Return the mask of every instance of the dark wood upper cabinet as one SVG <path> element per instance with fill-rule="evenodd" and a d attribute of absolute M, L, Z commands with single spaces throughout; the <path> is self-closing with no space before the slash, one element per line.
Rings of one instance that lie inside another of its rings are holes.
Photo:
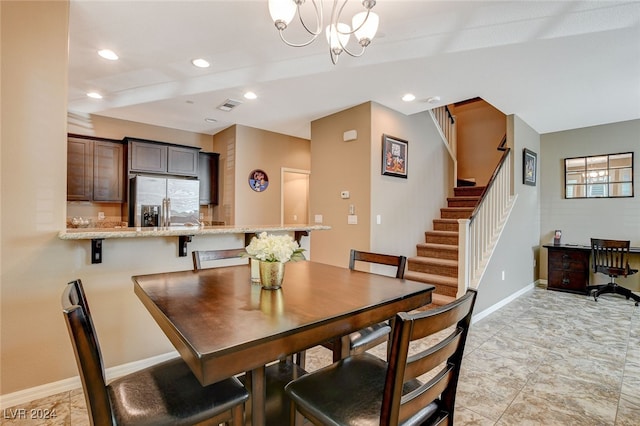
<path fill-rule="evenodd" d="M 167 170 L 168 174 L 177 175 L 194 176 L 198 176 L 199 154 L 199 149 L 168 146 L 167 149 Z"/>
<path fill-rule="evenodd" d="M 200 181 L 200 205 L 218 204 L 218 183 L 219 153 L 211 153 L 199 152 L 198 180 Z"/>
<path fill-rule="evenodd" d="M 125 198 L 124 185 L 124 147 L 120 141 L 102 138 L 69 134 L 68 139 L 67 172 L 67 201 L 90 201 L 123 203 Z"/>
<path fill-rule="evenodd" d="M 119 143 L 114 143 L 99 141 L 94 142 L 94 154 L 93 201 L 112 202 L 123 202 L 125 198 L 124 171 L 124 152 L 123 145 Z"/>
<path fill-rule="evenodd" d="M 125 138 L 128 144 L 129 158 L 129 173 L 143 173 L 164 174 L 184 176 L 197 177 L 198 173 L 198 153 L 201 148 L 195 148 L 184 146 L 177 146 L 154 141 L 140 140 L 132 138 Z"/>
<path fill-rule="evenodd" d="M 93 141 L 76 137 L 68 137 L 67 156 L 67 200 L 72 201 L 91 201 L 93 193 Z"/>
<path fill-rule="evenodd" d="M 129 171 L 156 173 L 161 173 L 163 174 L 167 172 L 167 147 L 164 145 L 154 143 L 129 140 L 128 146 L 129 148 Z"/>

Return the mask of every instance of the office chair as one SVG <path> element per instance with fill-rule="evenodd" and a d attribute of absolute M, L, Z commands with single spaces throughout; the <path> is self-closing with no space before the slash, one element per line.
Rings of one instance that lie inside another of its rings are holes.
<path fill-rule="evenodd" d="M 610 276 L 610 282 L 606 284 L 591 285 L 586 288 L 588 294 L 592 294 L 596 302 L 600 295 L 610 293 L 619 294 L 625 296 L 627 300 L 631 298 L 635 301 L 635 306 L 639 306 L 640 297 L 628 289 L 619 285 L 615 282 L 615 278 L 622 276 L 625 277 L 637 273 L 639 270 L 631 269 L 628 262 L 629 254 L 630 241 L 598 239 L 591 238 L 593 269 L 594 273 L 601 273 Z"/>
<path fill-rule="evenodd" d="M 470 288 L 463 297 L 443 306 L 431 310 L 414 313 L 400 313 L 396 315 L 391 342 L 391 351 L 388 363 L 369 353 L 353 355 L 289 383 L 285 388 L 297 411 L 316 425 L 380 425 L 384 426 L 411 425 L 455 425 L 454 413 L 457 385 L 472 313 L 477 293 Z M 445 331 L 446 335 L 431 343 L 426 339 L 413 347 L 418 351 L 409 355 L 411 343 Z M 425 378 L 424 382 L 417 378 Z"/>

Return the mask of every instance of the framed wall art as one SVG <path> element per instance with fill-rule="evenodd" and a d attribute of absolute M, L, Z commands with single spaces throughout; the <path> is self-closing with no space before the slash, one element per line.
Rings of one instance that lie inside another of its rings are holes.
<path fill-rule="evenodd" d="M 407 178 L 408 154 L 408 141 L 384 134 L 382 135 L 382 174 L 392 176 L 403 178 Z"/>
<path fill-rule="evenodd" d="M 266 190 L 268 186 L 269 182 L 266 172 L 260 169 L 254 169 L 249 175 L 248 182 L 251 189 L 257 192 L 262 192 Z"/>
<path fill-rule="evenodd" d="M 523 184 L 532 186 L 536 186 L 537 176 L 537 154 L 529 149 L 524 148 L 523 153 Z"/>

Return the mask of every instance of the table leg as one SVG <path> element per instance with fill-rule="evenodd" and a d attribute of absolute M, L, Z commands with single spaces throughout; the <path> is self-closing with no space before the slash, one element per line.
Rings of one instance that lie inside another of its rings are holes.
<path fill-rule="evenodd" d="M 247 380 L 250 394 L 250 407 L 247 418 L 250 415 L 251 420 L 249 424 L 253 426 L 261 426 L 265 425 L 265 407 L 266 395 L 265 372 L 265 366 L 261 366 L 246 373 Z"/>

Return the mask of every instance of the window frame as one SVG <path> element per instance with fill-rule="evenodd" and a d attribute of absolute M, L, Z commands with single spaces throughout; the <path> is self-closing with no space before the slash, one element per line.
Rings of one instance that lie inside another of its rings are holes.
<path fill-rule="evenodd" d="M 635 176 L 634 169 L 634 151 L 625 152 L 564 158 L 564 199 L 593 199 L 626 198 L 632 198 L 635 196 L 634 185 Z M 589 166 L 589 158 L 606 157 L 606 168 L 600 170 L 605 170 L 606 182 L 598 183 L 590 183 L 586 175 L 591 170 Z M 585 179 L 584 183 L 569 183 L 568 178 L 569 174 L 580 173 L 580 170 L 576 169 L 567 170 L 568 164 L 572 160 L 584 160 L 584 168 L 582 172 Z M 631 188 L 631 195 L 611 195 L 611 185 L 615 184 L 629 184 Z M 610 181 L 611 171 L 630 168 L 631 175 L 629 180 L 622 180 Z M 618 167 L 611 167 L 611 157 L 619 156 L 622 155 L 630 155 L 630 166 Z M 584 196 L 569 196 L 569 187 L 576 188 L 582 187 Z M 601 185 L 606 195 L 590 195 L 592 190 Z"/>

